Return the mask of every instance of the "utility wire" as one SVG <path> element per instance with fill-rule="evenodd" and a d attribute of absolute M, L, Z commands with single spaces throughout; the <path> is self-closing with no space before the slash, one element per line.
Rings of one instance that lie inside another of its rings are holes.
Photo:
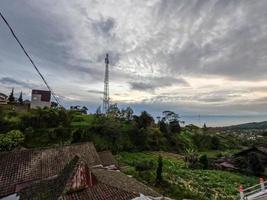
<path fill-rule="evenodd" d="M 18 43 L 21 48 L 22 49 L 24 53 L 30 61 L 31 63 L 34 67 L 37 72 L 45 84 L 48 89 L 51 93 L 54 98 L 59 106 L 61 106 L 58 99 L 55 94 L 52 90 L 50 86 L 49 86 L 47 81 L 46 81 L 44 77 L 39 70 L 32 59 L 31 58 L 23 46 L 14 32 L 12 28 L 7 21 L 1 12 L 0 10 L 0 15 L 3 20 L 8 27 L 13 36 Z"/>

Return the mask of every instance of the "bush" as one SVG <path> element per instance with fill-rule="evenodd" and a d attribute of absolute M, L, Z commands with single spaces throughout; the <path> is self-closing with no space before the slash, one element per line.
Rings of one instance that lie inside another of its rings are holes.
<path fill-rule="evenodd" d="M 263 164 L 259 157 L 257 153 L 251 152 L 253 153 L 248 154 L 248 158 L 249 168 L 255 175 L 262 175 L 264 173 L 265 169 Z"/>
<path fill-rule="evenodd" d="M 199 168 L 198 156 L 197 152 L 193 149 L 186 149 L 185 160 L 185 161 L 187 164 L 188 168 L 190 168 L 194 169 Z"/>
<path fill-rule="evenodd" d="M 5 134 L 0 134 L 0 151 L 9 151 L 13 149 L 22 143 L 23 143 L 24 139 L 25 139 L 23 133 L 18 130 L 12 130 Z"/>
<path fill-rule="evenodd" d="M 136 171 L 144 171 L 153 169 L 154 165 L 152 160 L 142 160 L 144 161 L 140 161 L 135 163 L 135 167 Z"/>
<path fill-rule="evenodd" d="M 211 139 L 211 149 L 216 150 L 220 149 L 221 142 L 219 138 L 217 136 L 213 136 Z"/>
<path fill-rule="evenodd" d="M 208 158 L 206 154 L 202 155 L 199 159 L 199 161 L 202 165 L 204 170 L 205 169 L 208 169 L 209 165 L 209 163 Z"/>
<path fill-rule="evenodd" d="M 163 180 L 162 175 L 163 165 L 162 156 L 159 156 L 158 159 L 158 164 L 156 172 L 156 184 L 160 184 L 162 181 Z"/>
<path fill-rule="evenodd" d="M 84 116 L 78 115 L 77 115 L 73 117 L 72 122 L 81 122 L 85 121 L 83 117 Z"/>

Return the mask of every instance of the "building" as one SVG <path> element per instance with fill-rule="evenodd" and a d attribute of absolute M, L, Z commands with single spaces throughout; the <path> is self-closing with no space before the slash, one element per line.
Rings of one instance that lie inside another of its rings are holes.
<path fill-rule="evenodd" d="M 250 161 L 251 157 L 253 157 L 257 156 L 257 158 L 264 168 L 267 169 L 267 149 L 266 145 L 258 145 L 260 146 L 255 146 L 245 149 L 234 154 L 230 157 L 226 157 L 218 159 L 214 161 L 214 166 L 219 169 L 229 170 L 243 172 L 252 173 L 256 173 L 254 172 L 253 172 L 250 165 Z M 267 171 L 267 170 L 265 170 L 266 172 L 261 172 L 266 174 Z"/>
<path fill-rule="evenodd" d="M 117 163 L 110 152 L 97 152 L 92 142 L 76 144 L 53 148 L 17 150 L 10 152 L 6 152 L 0 153 L 0 199 L 3 198 L 3 200 L 12 199 L 29 200 L 34 199 L 43 200 L 41 199 L 80 200 L 130 200 L 141 196 L 140 194 L 147 196 L 147 199 L 166 199 L 152 189 L 119 171 Z"/>
<path fill-rule="evenodd" d="M 34 109 L 40 107 L 40 108 L 49 107 L 51 106 L 51 101 L 50 103 L 51 97 L 51 91 L 39 90 L 32 90 L 32 95 L 30 108 Z"/>
<path fill-rule="evenodd" d="M 0 93 L 0 109 L 6 110 L 10 110 L 18 112 L 25 112 L 29 111 L 30 107 L 30 101 L 28 100 L 26 100 L 21 103 L 17 100 L 17 98 L 13 96 L 14 100 L 15 101 L 11 102 L 8 100 L 8 96 L 2 93 Z M 13 94 L 13 89 L 12 91 L 12 96 Z"/>
<path fill-rule="evenodd" d="M 3 105 L 4 104 L 5 106 L 8 102 L 8 96 L 2 93 L 0 93 L 0 104 Z"/>

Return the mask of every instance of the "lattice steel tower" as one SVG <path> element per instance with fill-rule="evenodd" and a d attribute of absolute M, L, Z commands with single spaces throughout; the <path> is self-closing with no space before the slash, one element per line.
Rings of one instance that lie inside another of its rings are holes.
<path fill-rule="evenodd" d="M 109 59 L 108 54 L 106 54 L 105 61 L 105 72 L 104 87 L 104 91 L 103 106 L 103 113 L 107 113 L 109 108 Z"/>

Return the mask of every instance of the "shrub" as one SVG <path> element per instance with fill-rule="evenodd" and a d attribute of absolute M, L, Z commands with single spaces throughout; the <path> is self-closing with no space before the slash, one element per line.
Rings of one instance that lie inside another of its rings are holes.
<path fill-rule="evenodd" d="M 199 159 L 199 161 L 202 165 L 204 170 L 205 169 L 208 169 L 209 165 L 209 163 L 208 158 L 206 154 L 202 155 Z"/>
<path fill-rule="evenodd" d="M 81 122 L 85 121 L 83 117 L 84 116 L 78 115 L 77 115 L 73 117 L 72 121 L 75 122 Z"/>
<path fill-rule="evenodd" d="M 162 179 L 162 175 L 163 165 L 162 156 L 159 156 L 158 159 L 158 164 L 156 172 L 156 184 L 157 184 L 161 183 L 163 178 Z"/>
<path fill-rule="evenodd" d="M 211 149 L 216 150 L 220 149 L 220 145 L 221 145 L 220 139 L 216 136 L 213 136 L 211 139 Z"/>
<path fill-rule="evenodd" d="M 135 167 L 136 171 L 144 171 L 153 169 L 154 165 L 152 160 L 142 160 L 144 161 L 140 161 L 135 163 Z"/>
<path fill-rule="evenodd" d="M 9 151 L 13 149 L 22 143 L 23 143 L 24 139 L 25 139 L 23 133 L 18 130 L 12 130 L 5 134 L 0 134 L 0 151 Z"/>
<path fill-rule="evenodd" d="M 235 157 L 234 163 L 235 161 L 235 165 L 239 167 L 239 168 L 243 170 L 247 170 L 248 166 L 248 162 L 246 158 L 244 157 L 237 157 L 236 159 Z"/>
<path fill-rule="evenodd" d="M 249 169 L 256 175 L 260 175 L 264 173 L 265 169 L 262 162 L 259 157 L 258 154 L 257 154 L 253 152 L 249 154 L 248 153 L 248 157 Z"/>
<path fill-rule="evenodd" d="M 188 168 L 192 168 L 194 169 L 199 168 L 198 157 L 198 156 L 197 152 L 193 149 L 186 149 L 185 160 L 187 164 Z"/>

